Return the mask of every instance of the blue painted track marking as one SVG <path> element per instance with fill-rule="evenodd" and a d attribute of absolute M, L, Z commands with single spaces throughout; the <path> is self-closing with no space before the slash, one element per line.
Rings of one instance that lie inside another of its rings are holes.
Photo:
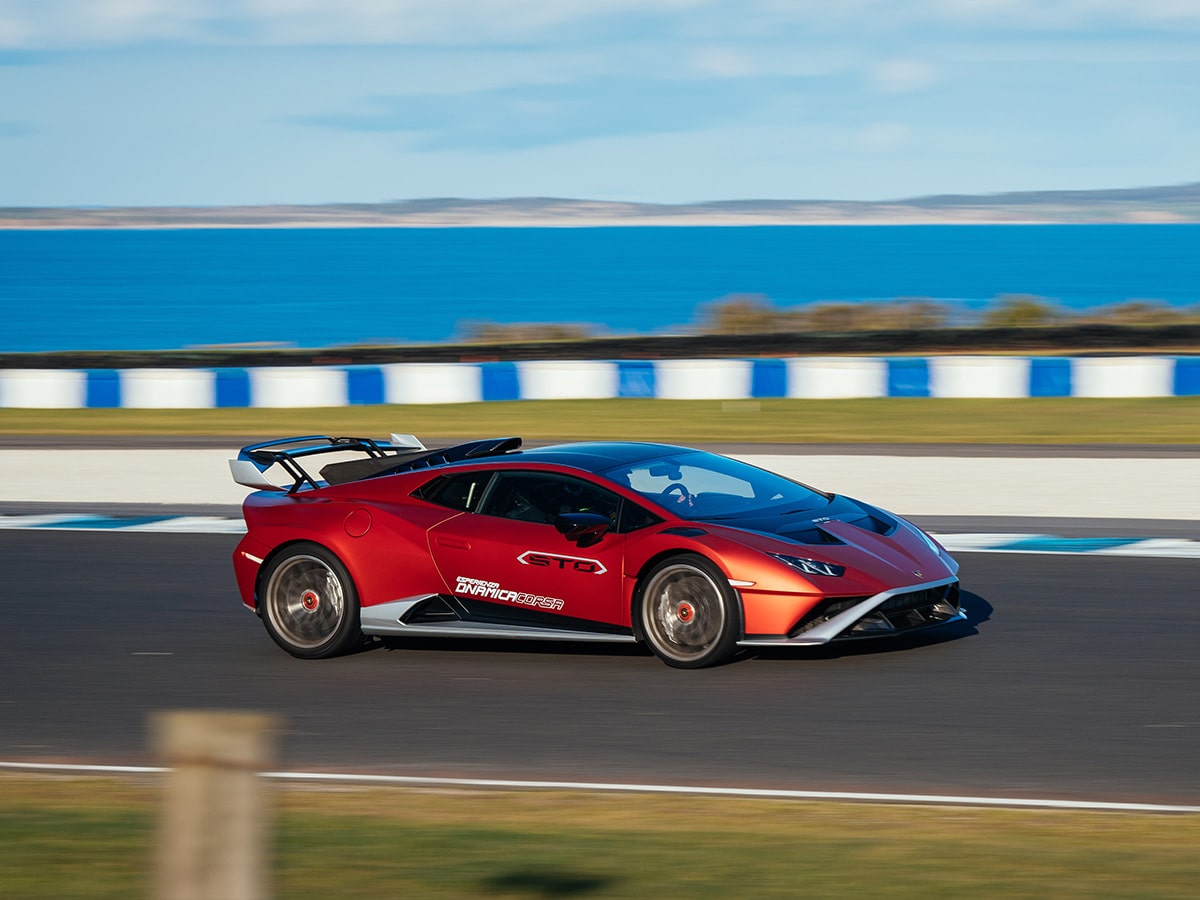
<path fill-rule="evenodd" d="M 1083 552 L 1098 552 L 1138 543 L 1139 538 L 1067 538 L 1045 535 L 1034 535 L 994 548 L 1013 551 L 1050 552 L 1078 553 Z"/>
<path fill-rule="evenodd" d="M 123 531 L 139 533 L 215 533 L 238 534 L 246 532 L 244 522 L 239 518 L 212 516 L 132 516 L 128 517 L 68 514 L 47 514 L 43 515 L 0 515 L 0 530 L 107 531 Z"/>
<path fill-rule="evenodd" d="M 70 530 L 121 530 L 170 520 L 175 517 L 166 516 L 111 517 L 89 515 L 69 517 L 62 520 L 43 524 L 40 528 Z"/>

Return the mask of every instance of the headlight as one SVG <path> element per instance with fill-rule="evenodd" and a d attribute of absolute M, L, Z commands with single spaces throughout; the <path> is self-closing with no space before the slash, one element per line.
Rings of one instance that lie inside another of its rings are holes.
<path fill-rule="evenodd" d="M 846 567 L 822 561 L 774 553 L 770 555 L 784 562 L 790 566 L 806 574 L 813 575 L 821 575 L 831 577 L 839 577 L 843 575 Z"/>

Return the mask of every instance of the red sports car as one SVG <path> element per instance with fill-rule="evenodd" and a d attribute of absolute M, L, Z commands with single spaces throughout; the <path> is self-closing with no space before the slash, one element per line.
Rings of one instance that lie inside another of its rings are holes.
<path fill-rule="evenodd" d="M 958 565 L 937 542 L 908 521 L 863 502 L 816 489 L 726 456 L 676 446 L 627 442 L 590 442 L 521 449 L 521 438 L 496 438 L 430 450 L 410 435 L 393 435 L 389 441 L 325 436 L 298 437 L 246 446 L 230 464 L 236 481 L 256 489 L 243 503 L 247 532 L 233 553 L 234 568 L 244 604 L 259 615 L 274 641 L 295 657 L 323 658 L 351 650 L 369 636 L 452 636 L 643 642 L 668 665 L 689 669 L 721 663 L 742 647 L 821 644 L 833 640 L 886 636 L 965 618 L 959 604 Z M 326 464 L 310 473 L 316 457 Z"/>

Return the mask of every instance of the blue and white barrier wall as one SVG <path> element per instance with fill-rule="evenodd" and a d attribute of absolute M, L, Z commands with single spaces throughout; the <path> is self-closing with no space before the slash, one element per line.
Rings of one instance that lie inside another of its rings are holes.
<path fill-rule="evenodd" d="M 634 398 L 699 399 L 931 397 L 954 398 L 1097 397 L 1200 396 L 1200 357 L 1137 356 L 1107 358 L 942 356 L 925 358 L 807 357 L 800 358 L 486 362 L 482 363 L 404 363 L 373 366 L 265 367 L 250 368 L 78 370 L 0 369 L 0 408 L 159 408 L 334 407 L 354 405 L 457 403 L 508 400 Z"/>

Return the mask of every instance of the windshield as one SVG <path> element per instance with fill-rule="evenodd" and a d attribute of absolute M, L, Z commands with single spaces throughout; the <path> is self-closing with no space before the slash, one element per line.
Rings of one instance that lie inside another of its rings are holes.
<path fill-rule="evenodd" d="M 682 518 L 701 520 L 744 517 L 751 514 L 801 512 L 826 506 L 828 496 L 779 475 L 733 459 L 701 451 L 692 451 L 614 467 L 601 473 L 604 477 L 634 490 Z"/>

